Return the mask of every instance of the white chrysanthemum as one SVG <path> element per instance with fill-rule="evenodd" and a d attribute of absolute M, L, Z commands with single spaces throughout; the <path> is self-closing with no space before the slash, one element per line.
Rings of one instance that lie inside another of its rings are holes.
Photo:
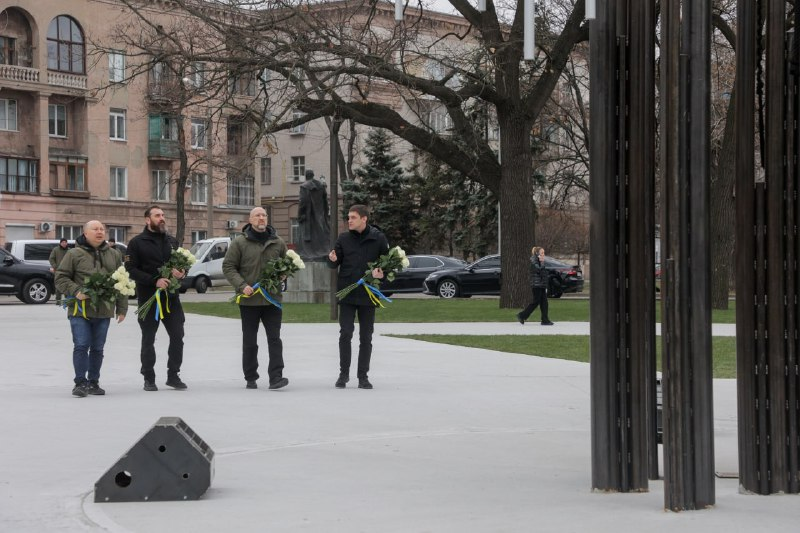
<path fill-rule="evenodd" d="M 297 258 L 299 258 L 299 256 L 294 250 L 290 249 L 286 251 L 286 256 L 294 261 Z"/>
<path fill-rule="evenodd" d="M 293 259 L 293 264 L 299 269 L 303 269 L 305 268 L 305 264 L 304 263 L 300 257 L 296 257 L 298 258 Z"/>
<path fill-rule="evenodd" d="M 406 253 L 403 249 L 398 246 L 394 248 L 395 249 L 398 257 L 403 258 L 405 258 L 406 257 Z"/>
<path fill-rule="evenodd" d="M 408 268 L 410 264 L 410 262 L 407 258 L 403 257 L 403 258 L 401 261 L 403 268 Z"/>

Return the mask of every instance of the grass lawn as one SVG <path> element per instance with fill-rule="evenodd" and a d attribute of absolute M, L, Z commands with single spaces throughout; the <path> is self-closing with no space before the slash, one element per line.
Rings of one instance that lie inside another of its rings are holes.
<path fill-rule="evenodd" d="M 520 309 L 500 309 L 496 298 L 477 298 L 448 300 L 433 297 L 429 298 L 398 298 L 376 313 L 376 321 L 385 323 L 400 322 L 494 322 L 514 321 L 516 312 Z M 549 299 L 550 309 L 550 318 L 556 322 L 589 322 L 589 301 L 585 299 Z M 284 307 L 283 320 L 287 323 L 310 323 L 330 321 L 330 306 L 326 304 L 288 304 Z M 239 312 L 236 305 L 222 302 L 194 303 L 183 302 L 183 307 L 188 312 L 206 315 L 239 318 Z M 712 314 L 712 323 L 735 323 L 735 302 L 731 302 L 730 309 L 722 311 L 714 310 Z M 660 322 L 660 302 L 657 302 L 656 320 Z M 538 317 L 538 310 L 534 316 Z"/>
<path fill-rule="evenodd" d="M 378 309 L 375 321 L 385 323 L 492 322 L 515 322 L 517 309 L 500 309 L 496 298 L 489 299 L 483 298 L 445 300 L 438 298 L 414 299 L 396 299 L 384 309 Z M 589 361 L 589 337 L 566 335 L 507 335 L 487 336 L 458 334 L 460 335 L 416 335 L 398 336 L 423 341 L 434 342 L 585 362 Z M 714 378 L 735 378 L 735 337 L 714 337 L 712 343 L 714 358 Z M 550 299 L 550 317 L 557 322 L 589 322 L 589 301 L 585 299 L 563 299 Z M 330 306 L 326 304 L 286 304 L 284 308 L 283 323 L 321 323 L 330 322 Z M 239 310 L 235 304 L 216 302 L 203 303 L 183 302 L 185 312 L 239 319 Z M 731 309 L 712 312 L 712 323 L 735 323 L 735 303 L 731 301 Z M 657 344 L 658 365 L 660 370 L 661 340 Z M 657 320 L 660 320 L 660 302 L 657 302 Z"/>

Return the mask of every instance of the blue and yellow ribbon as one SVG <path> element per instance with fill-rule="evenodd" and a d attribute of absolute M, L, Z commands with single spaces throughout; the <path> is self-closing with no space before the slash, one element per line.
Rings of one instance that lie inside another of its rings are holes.
<path fill-rule="evenodd" d="M 237 295 L 236 299 L 236 303 L 239 304 L 242 298 L 249 298 L 255 294 L 260 293 L 269 303 L 273 305 L 279 309 L 282 309 L 282 305 L 270 296 L 260 285 L 257 281 L 252 287 L 255 291 L 249 295 L 241 294 Z"/>
<path fill-rule="evenodd" d="M 156 322 L 163 320 L 165 312 L 168 314 L 171 312 L 169 308 L 169 298 L 166 294 L 165 302 L 162 307 L 161 299 L 161 295 L 164 289 L 158 288 L 155 293 L 155 297 L 156 309 L 155 318 Z"/>
<path fill-rule="evenodd" d="M 67 309 L 73 303 L 73 307 L 72 316 L 81 316 L 85 319 L 89 320 L 88 319 L 86 312 L 85 300 L 80 300 L 75 297 L 68 297 L 64 299 L 62 304 L 62 308 Z"/>
<path fill-rule="evenodd" d="M 391 304 L 392 300 L 387 297 L 377 288 L 368 283 L 367 284 L 363 278 L 356 283 L 359 285 L 363 285 L 373 305 L 385 308 L 381 301 L 381 299 Z"/>

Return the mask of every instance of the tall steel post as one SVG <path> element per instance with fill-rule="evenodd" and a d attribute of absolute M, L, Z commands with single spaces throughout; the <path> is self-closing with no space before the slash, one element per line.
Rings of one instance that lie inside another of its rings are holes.
<path fill-rule="evenodd" d="M 715 503 L 714 470 L 712 369 L 710 301 L 709 232 L 710 63 L 711 0 L 663 0 L 662 5 L 661 94 L 662 160 L 662 328 L 664 463 L 665 508 L 676 511 L 705 508 Z"/>
<path fill-rule="evenodd" d="M 591 171 L 590 187 L 592 276 L 593 280 L 591 307 L 592 486 L 596 490 L 615 491 L 642 491 L 648 489 L 648 477 L 658 476 L 655 416 L 655 337 L 653 192 L 654 188 L 654 1 L 648 0 L 632 3 L 622 0 L 610 0 L 600 5 L 597 18 L 591 23 L 590 45 L 591 105 L 592 126 L 590 147 Z"/>

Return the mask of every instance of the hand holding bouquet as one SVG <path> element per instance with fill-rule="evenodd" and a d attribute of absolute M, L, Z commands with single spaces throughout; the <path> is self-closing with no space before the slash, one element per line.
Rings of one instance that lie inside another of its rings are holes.
<path fill-rule="evenodd" d="M 173 275 L 172 271 L 177 270 L 187 272 L 196 262 L 196 258 L 192 255 L 190 251 L 181 247 L 171 251 L 170 257 L 165 264 L 158 269 L 158 279 L 162 278 L 168 280 L 168 286 L 164 289 L 158 288 L 154 294 L 137 309 L 136 313 L 140 320 L 144 318 L 155 303 L 157 306 L 157 311 L 155 315 L 156 322 L 164 316 L 164 312 L 169 313 L 168 297 L 162 309 L 161 297 L 162 292 L 173 293 L 180 288 L 180 281 Z"/>
<path fill-rule="evenodd" d="M 292 250 L 288 250 L 285 256 L 269 261 L 265 266 L 261 273 L 257 282 L 251 286 L 255 291 L 249 295 L 241 294 L 235 296 L 229 301 L 239 304 L 242 298 L 248 298 L 256 294 L 260 294 L 271 304 L 281 309 L 282 305 L 269 295 L 280 293 L 281 284 L 282 280 L 292 276 L 299 270 L 305 268 L 305 264 L 297 253 Z"/>
<path fill-rule="evenodd" d="M 381 299 L 391 303 L 391 300 L 382 294 L 378 289 L 380 285 L 380 280 L 375 278 L 372 273 L 374 269 L 379 269 L 383 270 L 385 279 L 389 281 L 393 281 L 396 273 L 401 271 L 409 266 L 409 261 L 404 250 L 397 245 L 375 261 L 368 263 L 368 269 L 359 281 L 348 286 L 336 293 L 337 298 L 341 300 L 349 294 L 359 286 L 363 285 L 374 305 L 382 307 Z"/>
<path fill-rule="evenodd" d="M 85 304 L 87 299 L 91 307 L 97 310 L 102 302 L 114 303 L 119 295 L 128 296 L 135 294 L 135 282 L 130 277 L 124 266 L 120 267 L 112 273 L 94 273 L 84 279 L 84 286 L 78 291 L 87 298 L 80 300 L 76 298 L 69 298 L 64 302 L 64 307 L 68 307 L 69 303 L 74 302 L 73 316 L 79 315 L 79 304 L 82 316 L 86 319 Z"/>

